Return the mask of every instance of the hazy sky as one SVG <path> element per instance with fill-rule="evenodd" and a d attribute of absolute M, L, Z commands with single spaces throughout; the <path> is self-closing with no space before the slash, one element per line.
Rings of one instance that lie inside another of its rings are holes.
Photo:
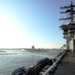
<path fill-rule="evenodd" d="M 38 48 L 58 48 L 62 46 L 65 42 L 65 40 L 63 38 L 62 32 L 59 28 L 59 27 L 62 23 L 62 21 L 57 20 L 63 16 L 63 15 L 59 14 L 61 13 L 59 12 L 63 10 L 60 10 L 61 5 L 62 6 L 69 5 L 70 1 L 71 0 L 0 0 L 0 48 L 6 48 L 27 47 L 31 47 L 33 45 Z M 74 3 L 75 5 L 75 0 L 72 0 Z"/>

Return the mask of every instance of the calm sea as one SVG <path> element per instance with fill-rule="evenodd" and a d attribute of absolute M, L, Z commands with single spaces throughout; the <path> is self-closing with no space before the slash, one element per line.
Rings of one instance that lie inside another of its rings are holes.
<path fill-rule="evenodd" d="M 37 61 L 41 59 L 46 57 L 51 58 L 53 58 L 59 54 L 59 52 L 64 51 L 62 50 L 56 50 L 52 49 L 54 50 L 43 51 L 39 52 L 41 51 L 36 52 L 36 51 L 31 52 L 27 51 L 19 50 L 3 50 L 1 51 L 0 49 L 0 75 L 10 75 L 10 74 L 12 70 L 17 68 L 23 66 L 26 68 L 28 68 L 28 67 L 33 65 L 36 64 Z"/>

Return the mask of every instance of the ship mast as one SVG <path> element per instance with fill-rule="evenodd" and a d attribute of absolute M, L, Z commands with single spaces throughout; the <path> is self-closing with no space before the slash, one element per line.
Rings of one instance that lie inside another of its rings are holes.
<path fill-rule="evenodd" d="M 67 51 L 69 51 L 74 52 L 75 50 L 75 19 L 74 21 L 75 15 L 74 17 L 75 13 L 75 9 L 74 11 L 75 5 L 74 6 L 72 1 L 71 1 L 69 6 L 65 6 L 60 8 L 62 9 L 66 9 L 66 11 L 64 12 L 59 12 L 62 14 L 68 14 L 69 16 L 69 17 L 58 19 L 61 20 L 66 20 L 64 21 L 69 20 L 69 22 L 70 23 L 66 24 L 63 23 L 60 27 L 63 31 L 64 38 L 66 39 Z"/>

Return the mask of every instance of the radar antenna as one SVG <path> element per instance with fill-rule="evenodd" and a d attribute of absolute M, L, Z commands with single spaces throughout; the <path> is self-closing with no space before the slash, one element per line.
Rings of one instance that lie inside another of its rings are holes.
<path fill-rule="evenodd" d="M 66 11 L 64 12 L 59 12 L 62 14 L 69 14 L 69 17 L 58 19 L 61 20 L 71 20 L 69 21 L 73 22 L 75 11 L 74 9 L 75 5 L 74 6 L 72 1 L 71 1 L 69 6 L 65 6 L 60 8 L 62 9 L 66 9 Z"/>

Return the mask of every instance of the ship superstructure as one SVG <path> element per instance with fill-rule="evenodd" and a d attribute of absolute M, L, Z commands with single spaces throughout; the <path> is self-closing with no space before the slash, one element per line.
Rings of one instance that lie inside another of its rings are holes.
<path fill-rule="evenodd" d="M 69 17 L 58 19 L 61 20 L 69 20 L 67 24 L 64 24 L 64 22 L 61 26 L 60 24 L 60 27 L 63 31 L 64 39 L 65 37 L 66 41 L 67 51 L 75 52 L 75 15 L 74 17 L 75 13 L 75 9 L 74 11 L 75 5 L 73 5 L 72 1 L 71 1 L 69 6 L 65 6 L 60 8 L 62 9 L 66 9 L 66 11 L 64 12 L 59 12 L 62 14 L 67 14 L 68 16 Z"/>

